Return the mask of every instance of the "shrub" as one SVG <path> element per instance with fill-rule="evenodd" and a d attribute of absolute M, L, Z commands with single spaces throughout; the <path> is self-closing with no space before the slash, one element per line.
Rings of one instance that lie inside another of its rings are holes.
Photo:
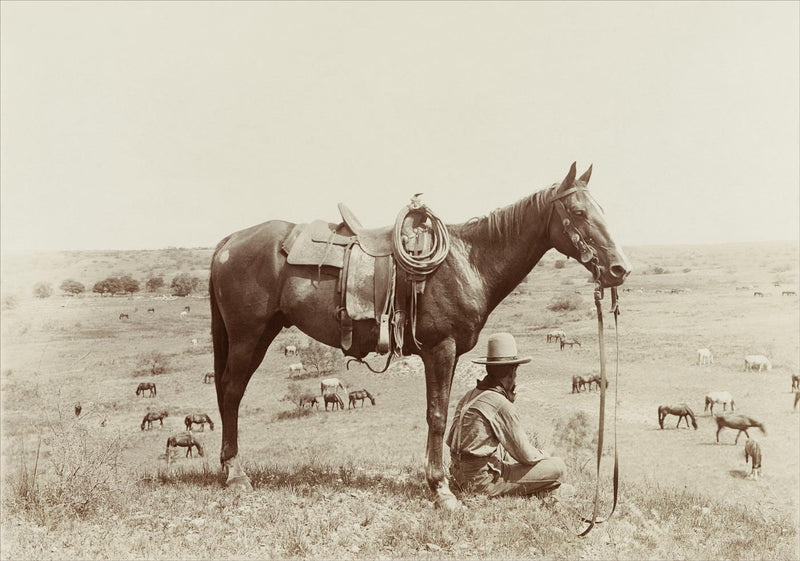
<path fill-rule="evenodd" d="M 566 419 L 561 418 L 555 423 L 553 439 L 556 446 L 563 449 L 570 455 L 574 454 L 581 451 L 592 452 L 593 448 L 597 446 L 597 435 L 595 430 L 590 428 L 589 417 L 585 412 L 581 411 L 574 413 Z"/>
<path fill-rule="evenodd" d="M 147 280 L 145 285 L 148 292 L 155 292 L 164 286 L 165 282 L 163 277 L 152 277 Z"/>
<path fill-rule="evenodd" d="M 314 414 L 313 408 L 296 408 L 289 410 L 280 412 L 275 415 L 275 420 L 280 421 L 306 417 Z"/>
<path fill-rule="evenodd" d="M 18 304 L 18 299 L 16 295 L 11 294 L 7 294 L 2 296 L 2 304 L 1 306 L 2 310 L 10 310 L 16 308 Z"/>
<path fill-rule="evenodd" d="M 559 259 L 555 261 L 554 266 L 556 269 L 561 269 L 565 268 L 566 264 L 566 260 L 562 259 Z"/>
<path fill-rule="evenodd" d="M 134 372 L 134 376 L 158 375 L 167 371 L 168 365 L 168 356 L 159 351 L 152 351 L 148 353 L 143 353 L 138 356 L 137 364 Z"/>
<path fill-rule="evenodd" d="M 659 266 L 654 266 L 651 270 L 653 274 L 657 274 L 657 275 L 670 273 L 669 272 L 668 270 L 664 268 Z"/>
<path fill-rule="evenodd" d="M 683 273 L 687 273 L 691 272 L 692 269 L 687 267 L 687 268 L 682 269 Z"/>
<path fill-rule="evenodd" d="M 550 304 L 546 307 L 551 311 L 557 312 L 562 311 L 573 311 L 583 307 L 583 299 L 580 294 L 571 293 L 571 294 L 560 295 L 552 297 Z"/>
<path fill-rule="evenodd" d="M 53 288 L 51 284 L 46 282 L 39 282 L 34 285 L 33 290 L 33 295 L 37 298 L 49 298 L 53 292 Z"/>
<path fill-rule="evenodd" d="M 83 293 L 85 290 L 85 286 L 81 283 L 73 279 L 66 279 L 61 283 L 60 288 L 64 293 L 75 295 Z"/>
<path fill-rule="evenodd" d="M 200 278 L 191 276 L 187 273 L 181 273 L 173 278 L 171 284 L 172 294 L 176 296 L 186 296 L 195 290 L 196 290 L 200 282 Z"/>
<path fill-rule="evenodd" d="M 108 277 L 95 283 L 92 290 L 96 293 L 103 295 L 108 294 L 112 295 L 123 291 L 124 289 L 121 280 L 116 277 Z"/>
<path fill-rule="evenodd" d="M 310 373 L 313 369 L 318 375 L 327 373 L 341 368 L 341 364 L 343 357 L 334 349 L 317 341 L 312 340 L 307 348 L 303 349 L 302 354 L 302 360 L 304 365 Z"/>

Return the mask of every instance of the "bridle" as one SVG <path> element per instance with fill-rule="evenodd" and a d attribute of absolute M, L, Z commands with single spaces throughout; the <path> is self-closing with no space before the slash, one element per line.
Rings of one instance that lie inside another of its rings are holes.
<path fill-rule="evenodd" d="M 612 306 L 610 311 L 614 315 L 616 348 L 615 395 L 614 440 L 613 499 L 611 510 L 605 518 L 598 518 L 599 504 L 600 470 L 604 438 L 605 403 L 607 378 L 602 308 L 603 288 L 600 282 L 601 267 L 597 251 L 592 245 L 593 239 L 587 234 L 582 233 L 574 223 L 561 200 L 578 191 L 589 192 L 585 187 L 572 187 L 554 197 L 546 224 L 548 238 L 550 225 L 554 209 L 559 216 L 564 233 L 578 252 L 580 261 L 591 269 L 595 283 L 594 297 L 598 323 L 598 337 L 600 357 L 600 395 L 597 458 L 596 463 L 596 483 L 593 510 L 591 518 L 581 517 L 581 521 L 589 525 L 577 535 L 586 536 L 594 526 L 608 520 L 613 514 L 616 508 L 618 499 L 619 475 L 616 423 L 616 407 L 618 391 L 619 364 L 618 295 L 615 287 L 611 287 Z"/>
<path fill-rule="evenodd" d="M 560 218 L 564 233 L 574 246 L 578 253 L 580 262 L 584 264 L 590 264 L 595 281 L 598 281 L 601 271 L 597 251 L 592 245 L 593 239 L 586 233 L 582 233 L 573 222 L 562 200 L 568 196 L 579 191 L 588 193 L 588 189 L 584 187 L 572 187 L 558 194 L 553 198 L 552 203 L 546 224 L 548 238 L 549 236 L 549 229 L 554 209 Z"/>

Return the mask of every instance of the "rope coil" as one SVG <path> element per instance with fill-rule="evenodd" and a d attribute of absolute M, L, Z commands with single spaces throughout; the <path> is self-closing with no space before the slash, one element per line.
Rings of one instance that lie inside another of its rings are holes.
<path fill-rule="evenodd" d="M 431 274 L 445 259 L 449 253 L 450 245 L 449 233 L 444 223 L 423 204 L 419 206 L 412 204 L 406 206 L 398 215 L 395 222 L 393 234 L 393 253 L 396 261 L 407 274 L 425 276 Z M 430 219 L 432 243 L 430 250 L 418 255 L 412 255 L 405 249 L 402 239 L 402 230 L 405 220 L 412 213 L 423 213 L 426 219 Z"/>

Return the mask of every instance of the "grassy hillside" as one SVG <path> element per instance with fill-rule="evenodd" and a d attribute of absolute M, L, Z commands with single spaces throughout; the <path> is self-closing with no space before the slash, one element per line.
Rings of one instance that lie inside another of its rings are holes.
<path fill-rule="evenodd" d="M 482 374 L 468 359 L 482 354 L 488 334 L 505 329 L 516 334 L 521 350 L 535 359 L 520 369 L 517 404 L 535 444 L 566 459 L 576 497 L 558 502 L 516 499 L 489 500 L 456 491 L 468 509 L 450 516 L 433 509 L 423 475 L 426 431 L 424 378 L 418 358 L 399 361 L 381 375 L 359 367 L 335 373 L 352 389 L 367 388 L 377 401 L 345 412 L 303 411 L 284 399 L 292 384 L 314 391 L 318 379 L 291 380 L 280 347 L 286 341 L 308 343 L 294 328 L 281 333 L 248 386 L 240 413 L 240 451 L 254 486 L 253 494 L 238 496 L 224 489 L 218 469 L 221 430 L 196 432 L 205 450 L 205 457 L 185 458 L 182 451 L 168 465 L 164 451 L 167 436 L 182 429 L 185 414 L 205 411 L 218 423 L 214 385 L 202 383 L 212 364 L 208 301 L 201 298 L 158 299 L 154 294 L 120 297 L 32 298 L 29 287 L 42 280 L 57 284 L 69 276 L 89 285 L 118 270 L 141 278 L 149 272 L 206 274 L 211 249 L 128 252 L 75 252 L 4 259 L 2 290 L 19 292 L 17 306 L 3 311 L 1 355 L 3 496 L 1 558 L 5 559 L 124 558 L 442 558 L 797 559 L 800 481 L 800 411 L 793 411 L 790 375 L 798 372 L 800 349 L 797 296 L 782 296 L 782 291 L 798 291 L 798 245 L 793 243 L 625 248 L 636 269 L 620 294 L 620 374 L 609 389 L 618 392 L 617 429 L 621 470 L 621 502 L 614 517 L 584 538 L 575 537 L 579 514 L 589 514 L 594 491 L 592 441 L 597 425 L 597 392 L 571 394 L 571 375 L 598 372 L 597 334 L 589 275 L 580 265 L 551 252 L 490 318 L 477 346 L 458 363 L 450 407 Z M 734 432 L 723 431 L 716 445 L 714 419 L 703 411 L 703 396 L 710 390 L 730 390 L 740 411 L 764 421 L 768 434 L 752 433 L 764 449 L 764 477 L 753 482 Z M 655 411 L 660 403 L 688 402 L 698 416 L 699 430 L 676 429 L 674 416 L 659 430 Z M 545 332 L 558 326 L 583 344 L 563 351 L 545 341 Z M 769 372 L 743 372 L 744 354 L 767 354 L 775 367 Z M 163 428 L 139 429 L 145 411 L 165 408 L 169 413 Z M 603 513 L 609 509 L 611 454 L 603 465 Z M 133 391 L 142 380 L 158 383 L 157 398 L 137 397 Z M 579 299 L 575 310 L 550 311 L 554 297 Z M 714 352 L 714 365 L 697 367 L 695 352 L 705 346 Z M 606 336 L 613 371 L 615 334 L 611 326 Z M 158 375 L 149 370 L 156 358 L 166 369 Z M 187 320 L 179 317 L 186 304 L 192 308 Z M 83 406 L 79 419 L 72 412 L 76 401 Z M 582 429 L 567 435 L 564 426 Z"/>

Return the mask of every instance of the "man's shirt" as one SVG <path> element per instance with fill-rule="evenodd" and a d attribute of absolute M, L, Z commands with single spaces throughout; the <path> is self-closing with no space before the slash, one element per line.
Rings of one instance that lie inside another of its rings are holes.
<path fill-rule="evenodd" d="M 451 455 L 458 456 L 459 451 L 478 457 L 488 457 L 495 453 L 500 444 L 517 462 L 529 465 L 534 464 L 548 456 L 531 444 L 521 424 L 520 419 L 513 404 L 504 396 L 495 391 L 475 389 L 466 394 L 458 403 L 454 420 L 447 438 L 447 444 L 451 450 Z M 462 414 L 462 409 L 474 399 L 473 403 Z M 460 444 L 453 441 L 460 436 Z M 456 429 L 461 424 L 460 434 Z"/>

